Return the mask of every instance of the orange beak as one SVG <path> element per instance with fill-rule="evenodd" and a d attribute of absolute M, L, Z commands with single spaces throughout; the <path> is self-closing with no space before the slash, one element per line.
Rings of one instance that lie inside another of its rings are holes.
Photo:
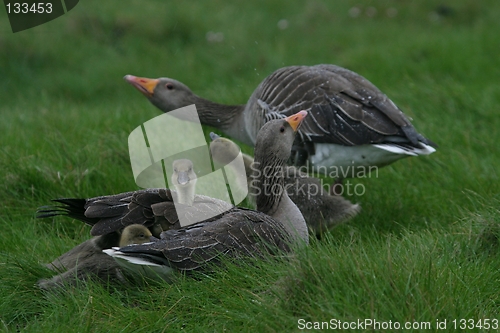
<path fill-rule="evenodd" d="M 307 115 L 308 114 L 307 111 L 303 110 L 297 113 L 286 118 L 285 119 L 290 125 L 293 129 L 295 131 L 297 131 L 298 128 L 304 119 Z"/>
<path fill-rule="evenodd" d="M 154 94 L 154 90 L 157 85 L 159 81 L 158 79 L 153 79 L 138 77 L 131 75 L 127 75 L 123 78 L 131 84 L 138 90 L 142 93 L 147 97 L 152 97 Z"/>

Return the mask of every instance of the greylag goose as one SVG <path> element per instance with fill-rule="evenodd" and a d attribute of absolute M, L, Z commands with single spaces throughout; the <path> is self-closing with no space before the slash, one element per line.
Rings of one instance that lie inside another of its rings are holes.
<path fill-rule="evenodd" d="M 131 224 L 142 224 L 149 228 L 155 237 L 159 237 L 160 233 L 171 228 L 179 228 L 184 225 L 188 225 L 194 222 L 202 216 L 215 216 L 226 210 L 231 209 L 232 205 L 219 200 L 213 200 L 205 196 L 195 196 L 196 175 L 193 170 L 193 165 L 191 161 L 186 159 L 174 160 L 172 164 L 173 170 L 171 180 L 177 192 L 166 189 L 149 189 L 123 193 L 115 195 L 103 196 L 86 199 L 74 198 L 61 198 L 52 200 L 63 205 L 57 206 L 44 206 L 39 208 L 37 212 L 37 218 L 46 218 L 61 215 L 65 215 L 84 222 L 92 226 L 91 235 L 98 236 L 120 231 L 125 227 Z M 196 200 L 196 205 L 192 206 Z"/>
<path fill-rule="evenodd" d="M 75 198 L 61 198 L 52 200 L 62 205 L 56 206 L 42 206 L 37 212 L 36 218 L 44 218 L 62 215 L 82 221 L 91 226 L 91 236 L 100 236 L 119 231 L 131 224 L 141 224 L 147 227 L 155 237 L 159 237 L 161 232 L 171 229 L 177 229 L 200 221 L 200 216 L 215 218 L 234 206 L 222 200 L 214 199 L 201 195 L 196 195 L 192 206 L 179 204 L 175 198 L 175 192 L 168 189 L 145 189 L 120 194 L 103 196 L 85 199 Z"/>
<path fill-rule="evenodd" d="M 142 244 L 151 241 L 151 232 L 144 225 L 135 224 L 125 227 L 121 233 L 115 232 L 100 236 L 94 237 L 78 245 L 69 251 L 65 253 L 46 266 L 47 268 L 61 273 L 49 279 L 43 279 L 38 281 L 38 286 L 43 289 L 49 290 L 57 287 L 76 285 L 78 280 L 85 280 L 91 278 L 96 278 L 101 281 L 106 281 L 115 280 L 124 283 L 126 281 L 117 263 L 101 251 L 117 246 L 125 246 L 133 244 Z"/>
<path fill-rule="evenodd" d="M 160 240 L 155 242 L 112 249 L 104 251 L 115 258 L 124 267 L 133 271 L 137 270 L 144 274 L 144 267 L 148 267 L 168 281 L 172 270 L 189 271 L 205 268 L 209 263 L 218 263 L 221 255 L 235 258 L 246 257 L 259 257 L 266 253 L 274 253 L 278 250 L 288 252 L 296 245 L 308 243 L 308 233 L 306 224 L 298 208 L 290 199 L 284 189 L 283 166 L 290 155 L 290 150 L 295 137 L 295 133 L 303 118 L 308 114 L 305 110 L 284 119 L 273 120 L 264 125 L 257 136 L 254 165 L 260 172 L 255 178 L 255 186 L 260 190 L 256 195 L 257 211 L 240 208 L 235 208 L 210 221 L 201 222 L 184 228 L 162 232 Z"/>
<path fill-rule="evenodd" d="M 210 101 L 194 94 L 185 84 L 170 78 L 151 79 L 127 75 L 123 78 L 146 96 L 153 105 L 166 112 L 195 103 L 202 124 L 215 127 L 231 137 L 249 145 L 255 144 L 258 131 L 268 120 L 283 118 L 301 110 L 307 110 L 309 115 L 297 135 L 292 152 L 292 161 L 296 166 L 308 164 L 315 171 L 339 179 L 365 175 L 375 167 L 382 167 L 404 157 L 430 154 L 435 151 L 435 144 L 417 132 L 406 115 L 384 94 L 365 78 L 356 73 L 338 66 L 322 64 L 313 66 L 293 66 L 281 68 L 264 79 L 250 97 L 247 103 L 242 105 L 225 105 Z"/>
<path fill-rule="evenodd" d="M 284 177 L 285 187 L 290 198 L 300 210 L 309 228 L 310 232 L 318 236 L 341 223 L 346 221 L 355 216 L 360 212 L 361 208 L 358 204 L 353 204 L 341 196 L 331 195 L 323 189 L 320 179 L 310 177 L 296 168 L 291 166 L 285 167 Z M 255 199 L 255 191 L 253 186 L 251 186 L 253 170 L 252 165 L 254 159 L 250 156 L 241 152 L 239 147 L 232 141 L 226 138 L 221 137 L 212 132 L 210 136 L 212 140 L 210 144 L 210 150 L 214 162 L 221 166 L 232 166 L 231 162 L 241 153 L 243 158 L 246 177 L 246 182 L 240 186 L 248 186 L 248 191 L 251 201 Z M 230 172 L 237 172 L 240 170 L 226 170 Z"/>

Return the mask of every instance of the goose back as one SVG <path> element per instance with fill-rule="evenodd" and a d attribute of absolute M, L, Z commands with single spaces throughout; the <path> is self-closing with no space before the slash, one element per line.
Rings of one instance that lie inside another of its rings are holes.
<path fill-rule="evenodd" d="M 173 229 L 163 232 L 160 240 L 151 244 L 137 245 L 120 248 L 119 252 L 129 253 L 158 265 L 174 267 L 182 271 L 192 271 L 211 264 L 219 264 L 221 256 L 235 258 L 250 257 L 261 258 L 269 254 L 273 255 L 282 252 L 289 252 L 291 240 L 289 234 L 282 225 L 268 215 L 257 211 L 241 208 L 236 208 L 213 221 L 206 221 L 180 229 Z"/>
<path fill-rule="evenodd" d="M 213 216 L 209 219 L 216 219 L 234 206 L 224 201 L 197 194 L 193 205 L 179 210 L 183 205 L 178 203 L 174 203 L 174 192 L 169 189 L 146 189 L 113 195 L 102 196 L 86 199 L 64 198 L 52 200 L 60 204 L 59 206 L 41 207 L 37 212 L 37 218 L 43 218 L 61 215 L 65 215 L 84 222 L 92 227 L 91 236 L 98 236 L 120 231 L 127 226 L 133 224 L 141 224 L 149 228 L 155 237 L 159 237 L 160 233 L 166 230 L 181 228 L 179 214 L 183 214 L 182 219 L 190 221 L 199 221 L 200 216 Z"/>
<path fill-rule="evenodd" d="M 250 137 L 254 142 L 260 127 L 269 120 L 288 116 L 300 110 L 306 110 L 310 112 L 298 133 L 296 142 L 330 143 L 350 146 L 388 142 L 404 143 L 420 148 L 419 141 L 429 145 L 434 145 L 417 132 L 403 112 L 384 94 L 375 86 L 357 73 L 335 65 L 317 65 L 315 66 L 292 66 L 279 69 L 266 78 L 253 93 L 246 105 L 244 113 Z"/>

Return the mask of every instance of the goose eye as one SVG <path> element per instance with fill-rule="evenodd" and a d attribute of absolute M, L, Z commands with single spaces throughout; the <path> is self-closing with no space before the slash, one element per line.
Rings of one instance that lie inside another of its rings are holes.
<path fill-rule="evenodd" d="M 173 90 L 174 89 L 174 85 L 172 83 L 168 83 L 164 86 L 169 90 Z"/>
<path fill-rule="evenodd" d="M 285 130 L 286 129 L 282 126 L 280 129 L 280 131 L 282 134 Z"/>

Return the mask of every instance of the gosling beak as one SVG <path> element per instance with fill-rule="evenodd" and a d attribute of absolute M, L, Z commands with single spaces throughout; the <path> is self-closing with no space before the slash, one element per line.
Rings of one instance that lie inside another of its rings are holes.
<path fill-rule="evenodd" d="M 286 118 L 285 119 L 290 125 L 294 131 L 297 131 L 298 128 L 304 119 L 307 115 L 308 114 L 307 111 L 303 110 L 297 113 Z"/>
<path fill-rule="evenodd" d="M 147 97 L 152 97 L 154 94 L 155 87 L 156 87 L 159 81 L 159 79 L 153 79 L 138 77 L 131 75 L 127 75 L 123 78 L 132 85 Z"/>
<path fill-rule="evenodd" d="M 216 140 L 217 139 L 221 137 L 213 132 L 210 132 L 210 137 L 212 141 Z"/>
<path fill-rule="evenodd" d="M 188 173 L 189 172 L 181 171 L 183 172 L 178 172 L 178 174 L 177 181 L 179 185 L 186 185 L 190 180 Z"/>

